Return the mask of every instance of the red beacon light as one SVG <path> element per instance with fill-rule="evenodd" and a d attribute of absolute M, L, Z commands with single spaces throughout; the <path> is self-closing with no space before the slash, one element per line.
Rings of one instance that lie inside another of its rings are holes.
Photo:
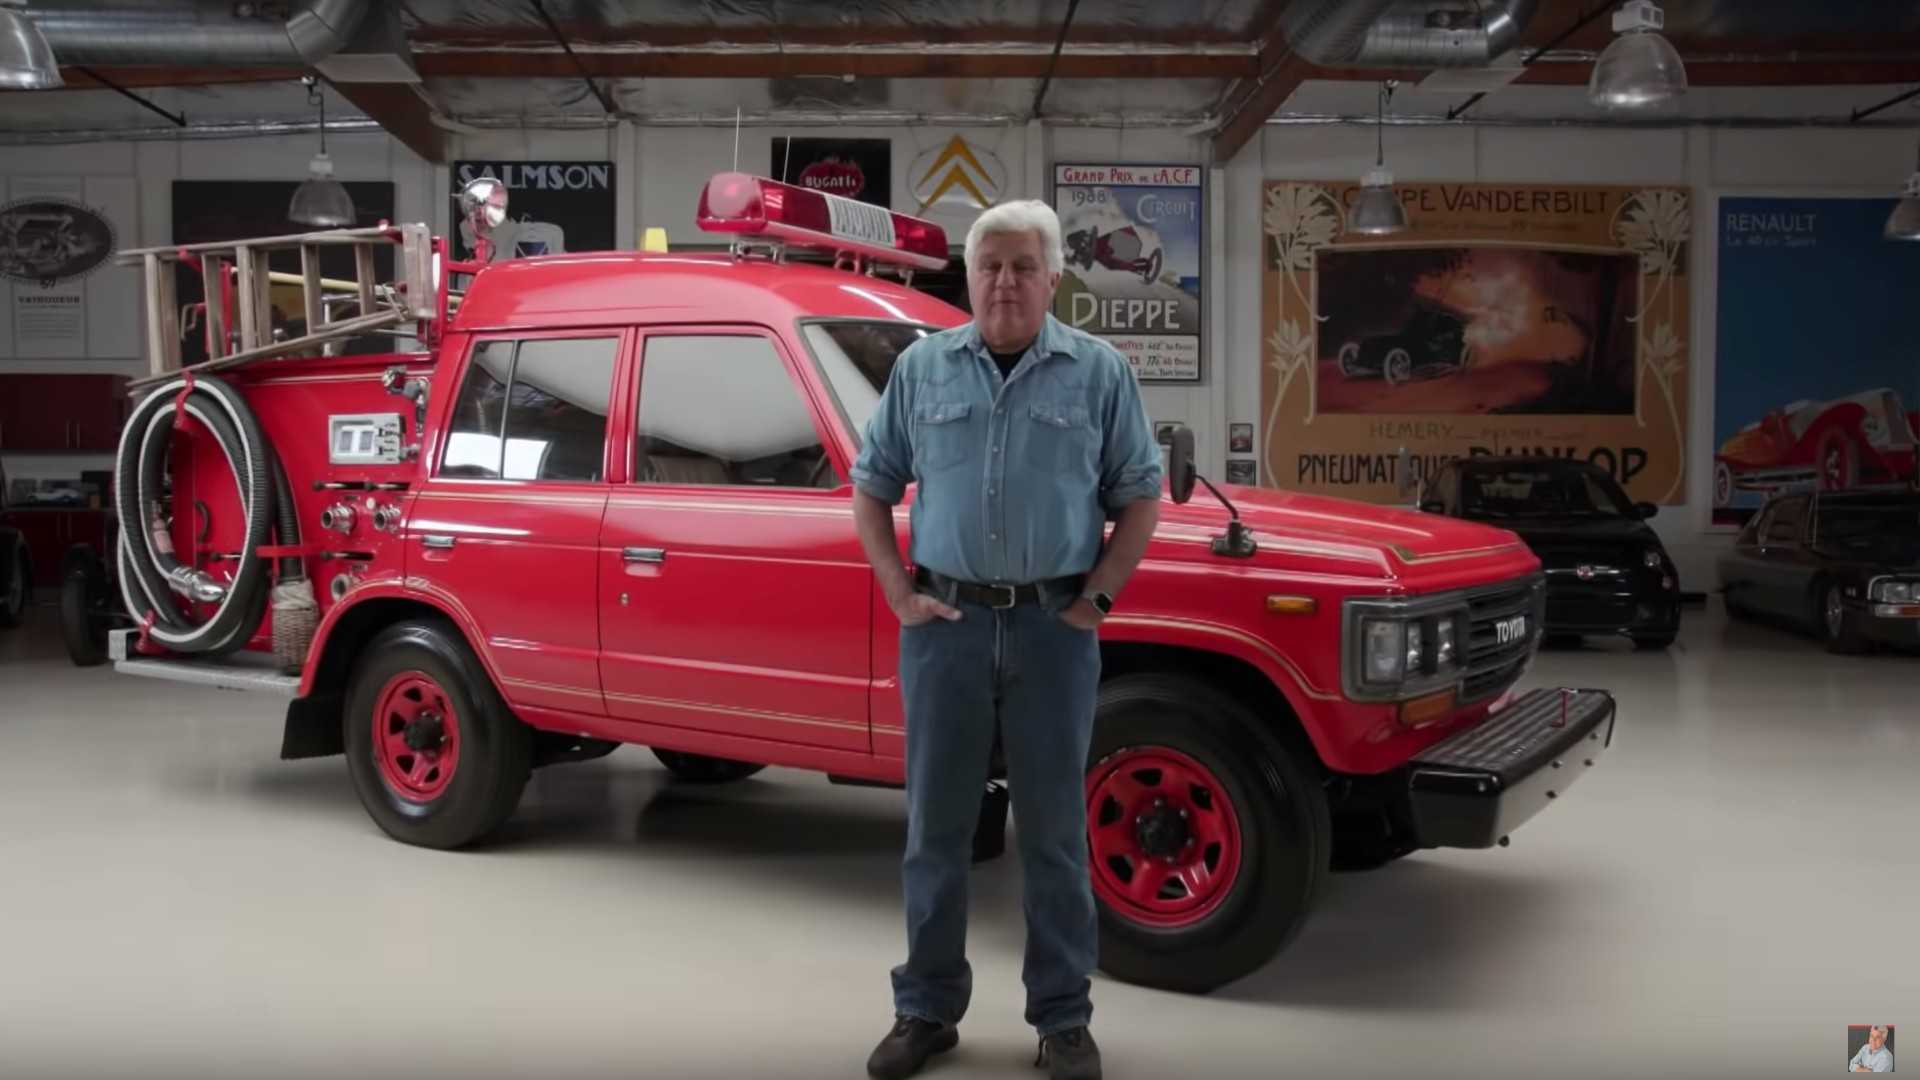
<path fill-rule="evenodd" d="M 940 270 L 948 263 L 948 246 L 944 230 L 931 222 L 839 196 L 737 172 L 715 174 L 702 191 L 696 223 L 704 231 L 766 238 L 801 246 L 857 255 L 870 260 L 924 270 Z"/>

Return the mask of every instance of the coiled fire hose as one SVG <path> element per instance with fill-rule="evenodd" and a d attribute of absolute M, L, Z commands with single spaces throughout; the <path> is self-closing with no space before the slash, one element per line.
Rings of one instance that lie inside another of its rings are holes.
<path fill-rule="evenodd" d="M 299 554 L 278 554 L 279 585 L 269 587 L 269 559 L 261 551 L 275 541 L 285 549 L 300 545 L 297 514 L 289 483 L 253 412 L 235 388 L 213 377 L 196 377 L 189 373 L 161 385 L 135 407 L 122 433 L 116 464 L 115 502 L 120 522 L 120 586 L 127 609 L 153 643 L 179 653 L 219 655 L 239 650 L 252 638 L 267 610 L 270 590 L 275 604 L 275 644 L 284 666 L 295 667 L 304 655 L 306 640 L 281 641 L 283 620 L 290 631 L 304 627 L 308 641 L 318 614 Z M 228 583 L 176 558 L 161 492 L 179 417 L 189 416 L 213 435 L 235 476 L 246 526 L 236 569 Z M 176 597 L 216 607 L 210 616 L 198 623 L 184 612 Z"/>

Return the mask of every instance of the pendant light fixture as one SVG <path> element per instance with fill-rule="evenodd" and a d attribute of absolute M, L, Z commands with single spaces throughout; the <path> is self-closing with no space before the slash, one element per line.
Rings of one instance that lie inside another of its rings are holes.
<path fill-rule="evenodd" d="M 1590 102 L 1605 109 L 1633 109 L 1653 107 L 1682 96 L 1688 88 L 1684 64 L 1675 47 L 1659 32 L 1664 28 L 1664 11 L 1652 0 L 1630 0 L 1612 15 L 1612 26 L 1617 35 L 1594 63 L 1587 94 Z"/>
<path fill-rule="evenodd" d="M 1347 231 L 1363 235 L 1389 235 L 1403 231 L 1409 226 L 1405 209 L 1393 186 L 1393 174 L 1384 167 L 1384 112 L 1396 84 L 1389 80 L 1381 84 L 1376 125 L 1376 165 L 1363 175 L 1360 188 L 1348 215 Z"/>
<path fill-rule="evenodd" d="M 0 0 L 0 89 L 31 90 L 60 88 L 64 85 L 52 52 L 42 32 L 32 18 L 23 10 L 24 0 Z"/>
<path fill-rule="evenodd" d="M 308 75 L 301 80 L 308 89 L 308 103 L 319 108 L 320 150 L 310 163 L 310 176 L 297 187 L 289 205 L 288 218 L 293 222 L 317 227 L 332 228 L 351 226 L 357 219 L 352 197 L 339 181 L 333 179 L 333 167 L 325 147 L 324 97 L 314 76 Z"/>
<path fill-rule="evenodd" d="M 1914 241 L 1920 239 L 1920 165 L 1908 178 L 1903 196 L 1893 209 L 1884 227 L 1884 236 L 1889 239 Z"/>

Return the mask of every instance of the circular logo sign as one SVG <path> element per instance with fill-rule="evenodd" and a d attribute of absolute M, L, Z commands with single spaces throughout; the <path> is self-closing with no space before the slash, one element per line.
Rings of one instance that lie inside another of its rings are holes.
<path fill-rule="evenodd" d="M 115 235 L 111 223 L 97 211 L 70 200 L 53 197 L 35 197 L 0 205 L 0 277 L 45 286 L 84 277 L 105 264 L 115 251 Z"/>
<path fill-rule="evenodd" d="M 801 171 L 797 181 L 800 186 L 850 198 L 856 198 L 864 192 L 866 181 L 864 173 L 857 163 L 833 157 L 829 157 L 811 164 Z"/>

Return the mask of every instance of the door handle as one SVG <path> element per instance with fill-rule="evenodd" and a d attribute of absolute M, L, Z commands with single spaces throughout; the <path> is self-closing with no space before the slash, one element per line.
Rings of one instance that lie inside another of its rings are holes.
<path fill-rule="evenodd" d="M 666 551 L 662 548 L 638 547 L 624 547 L 623 552 L 623 560 L 628 563 L 640 563 L 663 564 L 666 558 Z"/>
<path fill-rule="evenodd" d="M 447 535 L 434 534 L 422 536 L 422 543 L 425 548 L 440 550 L 451 550 L 455 545 L 455 537 Z"/>

